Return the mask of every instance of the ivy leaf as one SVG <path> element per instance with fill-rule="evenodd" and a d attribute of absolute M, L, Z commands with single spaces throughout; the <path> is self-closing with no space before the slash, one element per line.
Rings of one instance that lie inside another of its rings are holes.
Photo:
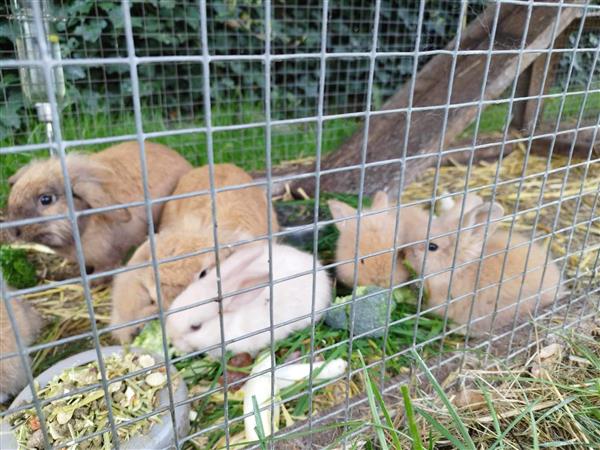
<path fill-rule="evenodd" d="M 13 22 L 8 22 L 1 25 L 0 26 L 0 38 L 4 38 L 8 39 L 13 42 L 15 41 L 16 35 L 14 24 Z"/>
<path fill-rule="evenodd" d="M 19 113 L 23 106 L 20 102 L 8 102 L 0 107 L 0 124 L 9 129 L 18 129 L 21 124 L 21 116 Z"/>
<path fill-rule="evenodd" d="M 108 14 L 108 18 L 109 20 L 112 24 L 115 29 L 122 29 L 124 26 L 124 22 L 123 13 L 122 9 L 119 7 L 117 8 L 111 9 Z"/>
<path fill-rule="evenodd" d="M 115 9 L 121 10 L 121 6 L 120 3 L 114 2 L 102 1 L 97 3 L 98 8 L 102 9 L 104 11 L 109 13 Z"/>
<path fill-rule="evenodd" d="M 171 10 L 175 7 L 176 3 L 174 0 L 159 0 L 159 4 L 160 8 L 167 9 L 171 9 Z"/>
<path fill-rule="evenodd" d="M 102 19 L 93 20 L 88 23 L 83 23 L 76 27 L 73 33 L 75 35 L 81 36 L 85 41 L 90 42 L 94 42 L 98 41 L 102 34 L 102 30 L 107 26 L 107 21 Z"/>
<path fill-rule="evenodd" d="M 194 30 L 198 30 L 200 26 L 200 17 L 199 10 L 195 7 L 187 7 L 185 11 L 186 11 L 184 17 L 186 22 L 188 26 Z"/>
<path fill-rule="evenodd" d="M 86 78 L 86 72 L 82 67 L 78 66 L 68 66 L 64 67 L 64 73 L 66 78 L 70 80 L 77 80 Z"/>

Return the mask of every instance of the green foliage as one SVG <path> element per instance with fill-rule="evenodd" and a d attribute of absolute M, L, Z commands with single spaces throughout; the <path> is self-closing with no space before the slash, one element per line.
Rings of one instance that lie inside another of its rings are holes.
<path fill-rule="evenodd" d="M 600 66 L 597 64 L 594 66 L 593 62 L 595 51 L 587 52 L 565 52 L 561 57 L 559 63 L 559 70 L 558 77 L 561 87 L 566 90 L 582 90 L 587 84 L 591 75 L 596 80 L 600 79 Z M 585 48 L 594 49 L 600 47 L 600 32 L 596 29 L 591 32 L 583 33 L 582 34 L 577 48 Z M 577 41 L 578 30 L 569 35 L 567 46 L 574 48 Z M 572 63 L 573 69 L 568 85 L 567 84 L 567 74 Z M 590 71 L 592 67 L 596 67 L 593 73 Z"/>
<path fill-rule="evenodd" d="M 63 59 L 127 57 L 122 2 L 80 0 L 59 0 L 55 3 L 55 28 L 59 37 Z M 130 12 L 137 56 L 199 56 L 202 52 L 198 2 L 190 0 L 132 1 Z M 203 112 L 203 66 L 198 62 L 139 64 L 138 72 L 142 105 L 159 111 L 166 117 L 196 117 Z M 265 52 L 264 3 L 257 0 L 215 0 L 207 3 L 208 45 L 212 55 L 259 55 Z M 93 114 L 132 110 L 132 89 L 129 65 L 69 66 L 64 68 L 67 85 L 66 110 L 68 114 Z M 321 49 L 322 3 L 318 1 L 277 0 L 273 2 L 271 52 L 277 54 L 318 53 Z M 274 118 L 298 117 L 316 114 L 319 80 L 319 60 L 298 60 L 275 61 L 271 66 L 272 110 Z M 330 1 L 327 44 L 327 52 L 367 52 L 371 49 L 374 4 L 357 0 L 345 1 Z M 236 60 L 211 63 L 211 102 L 216 105 L 242 102 L 261 102 L 264 96 L 265 77 L 263 63 L 256 61 Z M 367 88 L 369 58 L 328 58 L 326 80 L 326 113 L 364 110 Z M 377 50 L 381 52 L 414 51 L 419 1 L 402 2 L 383 0 Z M 423 20 L 422 50 L 443 47 L 456 33 L 461 3 L 442 0 L 428 1 Z M 0 137 L 14 130 L 27 130 L 31 111 L 24 111 L 17 70 L 3 70 L 0 82 L 6 101 L 0 107 Z M 376 106 L 390 96 L 411 75 L 414 59 L 410 56 L 378 57 L 375 74 L 374 101 Z M 0 50 L 7 59 L 16 57 L 14 44 L 17 27 L 4 25 L 0 29 Z M 473 19 L 482 8 L 483 2 L 478 0 L 469 4 L 468 16 Z M 7 17 L 10 13 L 8 1 L 0 6 L 0 15 Z M 427 58 L 421 57 L 418 64 L 424 64 Z"/>
<path fill-rule="evenodd" d="M 0 248 L 0 264 L 3 276 L 7 284 L 17 289 L 24 289 L 37 285 L 37 280 L 36 269 L 31 262 L 27 259 L 27 255 L 24 250 L 11 247 L 3 244 Z"/>

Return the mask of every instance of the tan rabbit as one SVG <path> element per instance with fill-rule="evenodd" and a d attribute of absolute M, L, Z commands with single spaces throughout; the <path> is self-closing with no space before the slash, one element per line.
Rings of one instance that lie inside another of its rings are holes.
<path fill-rule="evenodd" d="M 361 218 L 361 224 L 359 246 L 359 256 L 358 285 L 376 285 L 384 287 L 389 287 L 393 260 L 398 255 L 392 255 L 395 225 L 397 214 L 397 210 L 381 211 L 390 207 L 386 192 L 380 191 L 374 195 L 371 208 L 364 209 L 365 214 L 370 214 Z M 419 205 L 414 205 L 401 209 L 400 215 L 399 234 L 396 243 L 396 247 L 424 239 L 430 214 Z M 336 248 L 336 262 L 353 259 L 355 254 L 356 232 L 356 218 L 335 223 L 340 233 Z M 342 202 L 332 199 L 328 203 L 333 219 L 355 217 L 357 213 L 356 209 Z M 337 277 L 341 282 L 349 286 L 353 284 L 354 263 L 346 263 L 336 267 Z M 405 268 L 402 260 L 397 260 L 393 281 L 395 285 L 408 280 L 408 273 Z M 457 201 L 442 214 L 449 219 L 457 220 L 459 216 L 462 197 L 459 197 Z M 476 195 L 468 194 L 465 206 L 465 212 L 482 202 Z M 382 253 L 375 256 L 364 256 L 375 253 Z"/>
<path fill-rule="evenodd" d="M 0 403 L 17 394 L 27 383 L 26 373 L 19 355 L 15 355 L 4 358 L 4 355 L 14 353 L 18 351 L 15 335 L 5 305 L 5 299 L 0 297 Z M 41 331 L 42 321 L 41 317 L 37 311 L 22 299 L 11 299 L 12 310 L 16 321 L 21 340 L 24 345 L 31 345 Z"/>
<path fill-rule="evenodd" d="M 142 177 L 138 142 L 131 141 L 116 145 L 94 154 L 68 154 L 66 160 L 76 210 L 80 211 L 143 200 Z M 99 272 L 118 266 L 128 251 L 143 242 L 147 234 L 147 223 L 145 207 L 139 206 L 79 217 L 78 225 L 88 272 Z M 22 168 L 9 179 L 11 190 L 8 201 L 8 220 L 15 220 L 64 214 L 68 211 L 60 162 L 57 157 L 33 162 Z M 154 198 L 170 195 L 182 175 L 191 170 L 190 164 L 176 152 L 160 144 L 145 142 L 145 148 L 150 194 Z M 76 257 L 74 239 L 70 223 L 67 218 L 17 227 L 13 229 L 14 236 L 25 241 L 32 241 L 49 246 L 62 256 L 74 261 Z M 153 206 L 153 220 L 158 221 L 163 203 L 158 203 Z"/>
<path fill-rule="evenodd" d="M 180 180 L 174 195 L 203 191 L 208 191 L 199 196 L 170 201 L 165 205 L 161 219 L 159 232 L 155 237 L 158 259 L 164 259 L 206 249 L 214 249 L 212 213 L 209 190 L 210 186 L 208 165 L 191 171 Z M 225 245 L 266 236 L 268 232 L 267 219 L 267 208 L 271 207 L 262 188 L 258 187 L 249 187 L 217 193 L 216 199 L 219 245 Z M 154 272 L 151 266 L 116 275 L 113 285 L 113 308 L 111 324 L 116 325 L 150 316 L 158 312 Z M 161 290 L 165 310 L 169 307 L 173 299 L 194 280 L 194 274 L 204 273 L 215 265 L 214 250 L 198 255 L 159 265 Z M 252 183 L 252 178 L 245 171 L 231 164 L 218 164 L 213 167 L 216 188 Z M 129 263 L 133 265 L 151 260 L 148 240 L 134 254 Z M 113 334 L 122 342 L 128 342 L 139 329 L 140 325 L 116 330 Z M 275 213 L 272 209 L 272 229 L 275 233 L 279 228 Z M 231 251 L 224 248 L 221 252 L 221 258 L 225 258 Z"/>
<path fill-rule="evenodd" d="M 532 243 L 528 262 L 525 266 L 529 244 L 529 239 L 513 231 L 504 271 L 502 266 L 509 237 L 509 233 L 497 229 L 498 222 L 490 223 L 481 266 L 479 285 L 475 286 L 477 270 L 484 241 L 485 224 L 491 207 L 490 221 L 501 219 L 504 211 L 498 203 L 485 203 L 468 212 L 463 218 L 463 229 L 479 224 L 476 228 L 461 230 L 450 294 L 451 299 L 460 299 L 449 305 L 448 317 L 460 324 L 467 324 L 472 301 L 473 305 L 471 329 L 478 333 L 489 331 L 499 289 L 498 283 L 502 281 L 499 293 L 495 326 L 499 328 L 509 324 L 514 319 L 517 302 L 521 299 L 517 315 L 523 317 L 533 312 L 537 299 L 536 293 L 540 293 L 540 307 L 552 302 L 560 285 L 560 270 L 551 258 L 545 268 L 546 250 L 536 243 Z M 444 305 L 447 301 L 453 255 L 457 237 L 456 233 L 438 238 L 434 237 L 456 230 L 455 224 L 437 218 L 433 223 L 431 233 L 432 238 L 428 246 L 425 270 L 421 273 L 425 276 L 425 286 L 429 294 L 429 308 Z M 419 274 L 426 251 L 425 244 L 421 243 L 407 248 L 403 254 Z M 444 307 L 435 309 L 436 314 L 444 314 Z M 473 296 L 477 286 L 478 292 Z M 523 283 L 520 297 L 519 291 Z"/>

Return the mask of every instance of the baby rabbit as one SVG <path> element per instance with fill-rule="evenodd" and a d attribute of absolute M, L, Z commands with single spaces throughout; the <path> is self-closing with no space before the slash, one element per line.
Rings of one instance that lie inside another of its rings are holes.
<path fill-rule="evenodd" d="M 18 350 L 14 333 L 5 304 L 6 299 L 0 298 L 0 404 L 17 394 L 27 384 L 27 380 L 20 356 L 16 355 L 4 358 L 5 355 L 17 352 Z M 34 308 L 29 305 L 22 299 L 11 299 L 12 310 L 17 323 L 21 339 L 24 345 L 29 345 L 35 340 L 41 329 L 42 325 L 42 321 L 41 317 Z"/>
<path fill-rule="evenodd" d="M 130 141 L 113 146 L 94 154 L 69 154 L 65 159 L 72 187 L 74 204 L 77 211 L 143 200 L 143 191 L 138 142 Z M 141 206 L 79 217 L 78 223 L 88 273 L 104 271 L 118 266 L 128 251 L 142 242 L 147 235 L 147 222 L 145 208 Z M 34 161 L 22 168 L 9 179 L 11 190 L 8 201 L 8 220 L 15 220 L 56 215 L 68 213 L 63 177 L 59 158 Z M 191 169 L 190 164 L 176 152 L 160 144 L 146 142 L 145 146 L 150 194 L 153 198 L 167 196 L 173 191 L 180 177 Z M 74 239 L 70 223 L 67 218 L 17 227 L 13 231 L 14 237 L 27 241 L 37 242 L 48 246 L 67 259 L 76 260 Z M 153 209 L 153 219 L 157 222 L 163 204 L 154 204 Z"/>
<path fill-rule="evenodd" d="M 381 211 L 390 207 L 386 192 L 380 191 L 374 195 L 371 208 L 365 208 L 365 213 L 380 212 L 362 217 L 360 227 L 358 285 L 376 285 L 384 287 L 389 287 L 393 258 L 398 256 L 392 254 L 396 216 L 397 210 Z M 425 238 L 429 215 L 419 204 L 400 209 L 399 235 L 396 241 L 397 246 L 414 242 Z M 349 219 L 335 224 L 340 232 L 336 249 L 336 262 L 353 259 L 355 254 L 356 232 L 356 219 Z M 331 200 L 327 203 L 334 220 L 356 216 L 357 210 L 341 201 Z M 336 267 L 337 278 L 346 285 L 353 286 L 354 263 L 346 263 Z M 395 285 L 408 280 L 408 273 L 403 264 L 403 260 L 397 260 L 393 281 Z M 483 202 L 480 198 L 472 194 L 468 194 L 465 206 L 465 212 Z M 450 218 L 459 219 L 461 196 L 453 207 L 442 214 Z M 386 252 L 375 256 L 364 257 L 362 256 L 380 252 Z"/>
<path fill-rule="evenodd" d="M 546 250 L 536 243 L 532 243 L 528 261 L 525 265 L 529 244 L 528 238 L 513 232 L 503 273 L 502 265 L 509 239 L 508 232 L 497 230 L 498 222 L 490 223 L 484 249 L 484 258 L 481 264 L 479 284 L 475 286 L 477 270 L 484 241 L 485 224 L 491 207 L 490 222 L 502 218 L 504 212 L 502 206 L 497 203 L 484 203 L 465 214 L 462 228 L 468 228 L 480 223 L 478 227 L 461 231 L 450 295 L 451 299 L 462 298 L 448 306 L 448 317 L 460 324 L 467 324 L 472 301 L 473 305 L 471 329 L 477 333 L 489 331 L 499 289 L 498 305 L 495 325 L 500 328 L 514 320 L 516 303 L 520 300 L 518 315 L 533 313 L 536 302 L 536 294 L 540 291 L 540 307 L 552 302 L 560 283 L 560 271 L 555 263 L 550 261 L 545 268 Z M 437 218 L 432 225 L 431 234 L 432 238 L 426 250 L 424 242 L 408 247 L 404 252 L 406 258 L 417 272 L 421 272 L 424 255 L 428 252 L 423 276 L 444 272 L 426 278 L 424 282 L 429 295 L 428 308 L 443 305 L 447 302 L 452 262 L 457 234 L 435 238 L 435 236 L 456 230 L 455 224 Z M 436 308 L 436 313 L 444 314 L 444 308 Z M 519 298 L 519 290 L 523 281 L 523 287 Z M 522 274 L 527 271 L 524 280 Z"/>
<path fill-rule="evenodd" d="M 170 201 L 164 206 L 159 232 L 155 237 L 157 259 L 163 259 L 214 248 L 212 215 L 210 193 Z M 268 235 L 267 208 L 272 207 L 261 187 L 249 187 L 217 193 L 216 200 L 219 244 L 224 245 Z M 158 313 L 156 286 L 153 268 L 147 267 L 119 274 L 114 278 L 113 291 L 112 325 L 116 325 L 143 318 Z M 193 281 L 195 275 L 214 266 L 215 262 L 214 250 L 194 256 L 163 264 L 159 267 L 162 298 L 166 309 L 179 293 Z M 246 184 L 252 182 L 251 176 L 236 166 L 229 164 L 218 164 L 213 167 L 216 188 Z M 177 195 L 210 189 L 208 165 L 193 170 L 182 177 L 173 194 Z M 133 255 L 128 265 L 151 261 L 149 241 L 146 241 Z M 142 325 L 114 330 L 113 335 L 123 343 L 129 342 Z M 273 233 L 279 229 L 275 213 L 272 209 L 272 227 Z M 225 248 L 220 253 L 222 259 L 231 252 Z"/>
<path fill-rule="evenodd" d="M 273 298 L 269 297 L 269 284 L 268 244 L 263 243 L 242 247 L 221 263 L 221 273 L 224 334 L 226 342 L 264 329 L 261 333 L 225 345 L 226 349 L 236 353 L 246 352 L 254 354 L 270 344 L 270 302 L 273 302 L 274 339 L 279 341 L 295 331 L 310 326 L 313 288 L 313 256 L 289 246 L 274 244 L 272 248 Z M 178 296 L 171 306 L 171 311 L 185 306 L 198 305 L 190 309 L 170 314 L 167 320 L 167 334 L 176 348 L 183 352 L 207 349 L 207 353 L 213 356 L 221 355 L 221 347 L 208 349 L 222 342 L 218 303 L 210 300 L 218 297 L 216 267 L 204 274 L 200 273 L 197 280 Z M 315 321 L 321 318 L 323 309 L 331 303 L 331 284 L 326 273 L 317 261 L 314 307 Z M 252 287 L 256 289 L 226 297 L 226 295 Z M 294 276 L 305 272 L 310 272 L 298 277 Z"/>

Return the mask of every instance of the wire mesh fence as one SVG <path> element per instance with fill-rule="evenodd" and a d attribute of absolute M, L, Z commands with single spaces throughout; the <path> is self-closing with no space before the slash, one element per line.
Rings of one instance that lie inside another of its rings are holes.
<path fill-rule="evenodd" d="M 597 2 L 529 1 L 319 1 L 315 2 L 199 1 L 108 2 L 84 0 L 49 2 L 15 0 L 0 7 L 0 83 L 0 139 L 2 216 L 1 395 L 6 401 L 25 387 L 24 394 L 1 409 L 6 448 L 231 448 L 249 443 L 264 448 L 312 448 L 335 444 L 351 448 L 381 432 L 381 418 L 360 408 L 377 400 L 374 391 L 388 404 L 410 374 L 462 372 L 476 354 L 481 367 L 525 355 L 553 330 L 578 327 L 598 314 L 598 262 L 600 253 L 598 129 L 600 125 L 600 6 Z M 63 359 L 72 376 L 50 390 L 48 371 Z M 73 368 L 97 360 L 91 375 L 80 383 Z M 116 370 L 115 351 L 130 366 Z M 66 358 L 91 348 L 86 360 Z M 128 360 L 129 345 L 143 349 Z M 372 176 L 381 167 L 394 177 Z M 144 391 L 157 394 L 145 401 Z"/>

